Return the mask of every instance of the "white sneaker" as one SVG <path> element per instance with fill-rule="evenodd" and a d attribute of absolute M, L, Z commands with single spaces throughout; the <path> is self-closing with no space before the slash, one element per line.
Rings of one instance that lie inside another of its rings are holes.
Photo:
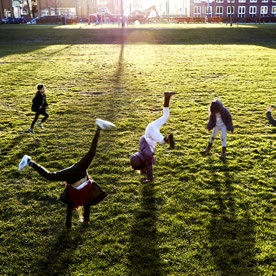
<path fill-rule="evenodd" d="M 96 124 L 99 128 L 104 129 L 115 127 L 116 127 L 114 124 L 108 121 L 107 121 L 100 119 L 96 119 Z"/>
<path fill-rule="evenodd" d="M 29 161 L 31 160 L 30 156 L 26 155 L 24 155 L 20 162 L 18 166 L 18 171 L 22 170 L 23 168 L 29 165 Z"/>

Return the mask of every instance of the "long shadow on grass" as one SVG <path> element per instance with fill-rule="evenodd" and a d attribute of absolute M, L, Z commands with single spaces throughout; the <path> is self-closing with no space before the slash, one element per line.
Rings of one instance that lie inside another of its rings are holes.
<path fill-rule="evenodd" d="M 136 214 L 134 218 L 134 223 L 131 230 L 130 244 L 128 252 L 129 266 L 130 271 L 129 275 L 140 275 L 138 276 L 147 275 L 163 275 L 161 261 L 159 256 L 157 247 L 158 241 L 156 226 L 156 209 L 154 193 L 154 187 L 152 183 L 142 185 L 142 197 L 141 201 L 140 210 Z"/>
<path fill-rule="evenodd" d="M 215 192 L 213 202 L 212 217 L 209 226 L 209 239 L 211 243 L 211 252 L 215 263 L 219 271 L 219 275 L 255 275 L 256 270 L 255 255 L 255 227 L 254 222 L 248 210 L 250 209 L 249 203 L 243 202 L 241 194 L 233 188 L 233 177 L 231 178 L 228 172 L 227 163 L 225 162 L 218 166 L 214 165 L 213 159 L 210 163 L 210 170 L 213 175 L 212 183 L 211 185 Z"/>
<path fill-rule="evenodd" d="M 35 265 L 29 268 L 28 275 L 44 276 L 47 275 L 71 275 L 72 271 L 69 266 L 77 262 L 74 259 L 75 253 L 74 253 L 77 248 L 85 243 L 86 233 L 89 231 L 90 227 L 86 225 L 79 224 L 70 229 L 66 229 L 64 223 L 58 222 L 47 227 L 47 236 L 46 238 L 47 242 L 41 243 L 37 252 L 37 259 L 34 260 Z M 57 203 L 56 197 L 50 196 L 44 193 L 43 189 L 47 190 L 47 188 L 40 188 L 39 191 L 30 192 L 29 190 L 20 193 L 18 197 L 23 205 L 26 206 L 30 204 L 28 199 L 35 199 L 40 202 L 45 212 L 45 206 L 56 204 L 64 209 L 64 219 L 66 212 L 66 206 L 62 203 Z M 38 234 L 42 237 L 43 233 L 39 227 L 40 230 Z M 23 254 L 22 258 L 28 259 Z"/>
<path fill-rule="evenodd" d="M 0 26 L 0 45 L 1 49 L 0 53 L 0 57 L 13 54 L 27 53 L 52 45 L 58 45 L 68 44 L 72 45 L 79 44 L 132 44 L 141 43 L 165 45 L 199 45 L 212 44 L 216 45 L 225 44 L 223 45 L 231 44 L 244 45 L 253 44 L 275 49 L 275 43 L 276 35 L 275 28 L 271 26 L 254 26 L 254 28 L 223 28 L 225 27 L 211 28 L 155 28 L 153 24 L 151 28 L 142 28 L 138 29 L 129 27 L 124 29 L 114 28 L 99 29 L 95 28 L 81 29 L 71 29 L 55 28 L 55 26 L 20 26 L 20 28 L 13 26 Z"/>
<path fill-rule="evenodd" d="M 69 266 L 75 263 L 74 258 L 75 255 L 74 252 L 79 246 L 83 244 L 83 236 L 85 236 L 85 232 L 89 229 L 83 226 L 80 226 L 75 229 L 70 230 L 66 229 L 61 229 L 59 233 L 55 233 L 55 240 L 53 243 L 45 245 L 45 251 L 43 255 L 43 258 L 40 263 L 37 264 L 37 271 L 32 275 L 42 275 L 40 276 L 49 275 L 71 275 L 71 271 Z"/>

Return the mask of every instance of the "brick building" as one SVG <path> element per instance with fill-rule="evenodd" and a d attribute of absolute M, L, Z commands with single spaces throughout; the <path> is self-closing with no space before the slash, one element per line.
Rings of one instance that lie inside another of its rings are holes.
<path fill-rule="evenodd" d="M 107 8 L 112 14 L 121 14 L 123 5 L 124 14 L 128 14 L 137 9 L 141 11 L 148 9 L 150 5 L 155 4 L 160 16 L 166 16 L 168 15 L 195 18 L 218 18 L 227 19 L 231 18 L 240 20 L 245 19 L 268 18 L 276 20 L 276 0 L 157 0 L 82 0 L 0 0 L 0 17 L 31 17 L 51 15 L 60 15 L 70 17 L 87 18 L 89 14 L 97 12 L 101 8 Z"/>
<path fill-rule="evenodd" d="M 276 0 L 191 0 L 191 17 L 206 17 L 210 18 L 215 17 L 227 18 L 232 17 L 236 19 L 249 18 L 276 18 Z"/>

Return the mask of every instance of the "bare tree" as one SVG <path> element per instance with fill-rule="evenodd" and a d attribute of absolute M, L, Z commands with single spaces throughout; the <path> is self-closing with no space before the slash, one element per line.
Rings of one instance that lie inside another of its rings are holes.
<path fill-rule="evenodd" d="M 4 16 L 4 11 L 3 4 L 3 0 L 0 0 L 0 18 L 3 18 Z"/>

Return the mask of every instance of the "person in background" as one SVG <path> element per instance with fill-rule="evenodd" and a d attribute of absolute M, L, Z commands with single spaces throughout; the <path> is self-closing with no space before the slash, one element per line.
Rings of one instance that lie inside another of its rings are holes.
<path fill-rule="evenodd" d="M 166 123 L 170 116 L 169 105 L 171 96 L 175 94 L 175 92 L 165 92 L 164 96 L 163 115 L 156 120 L 148 124 L 145 130 L 145 133 L 140 139 L 138 152 L 130 156 L 130 161 L 131 165 L 134 170 L 140 170 L 141 174 L 146 174 L 148 178 L 142 179 L 142 183 L 147 183 L 153 181 L 153 170 L 152 165 L 155 164 L 154 152 L 157 143 L 163 144 L 168 143 L 172 149 L 176 146 L 175 145 L 173 134 L 170 134 L 166 136 L 163 136 L 160 131 L 161 127 Z"/>
<path fill-rule="evenodd" d="M 34 113 L 35 111 L 35 116 L 28 131 L 33 134 L 34 134 L 34 127 L 40 115 L 42 115 L 44 116 L 41 121 L 36 124 L 39 126 L 42 130 L 43 126 L 42 124 L 47 120 L 49 116 L 47 112 L 46 111 L 48 107 L 48 102 L 47 104 L 46 97 L 45 88 L 43 84 L 39 84 L 38 86 L 37 84 L 37 91 L 32 101 L 32 105 L 31 109 Z"/>
<path fill-rule="evenodd" d="M 268 120 L 271 125 L 276 126 L 276 121 L 272 116 L 272 108 L 269 106 L 268 105 L 266 112 L 266 116 Z"/>
<path fill-rule="evenodd" d="M 222 102 L 216 99 L 217 100 L 212 101 L 209 107 L 209 120 L 206 127 L 209 131 L 213 130 L 207 148 L 203 151 L 203 155 L 209 153 L 213 145 L 215 139 L 219 132 L 221 132 L 222 150 L 220 157 L 222 160 L 226 158 L 226 142 L 227 132 L 229 131 L 233 132 L 234 130 L 233 124 L 232 121 L 232 117 L 230 113 L 227 108 L 223 106 Z"/>

